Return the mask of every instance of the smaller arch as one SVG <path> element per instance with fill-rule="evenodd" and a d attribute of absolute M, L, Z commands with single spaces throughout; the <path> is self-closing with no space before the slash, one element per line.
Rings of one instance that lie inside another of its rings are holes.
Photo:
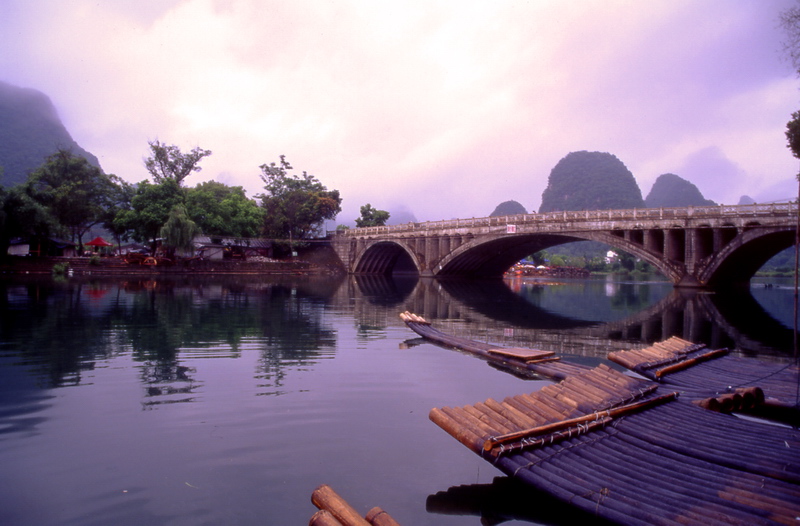
<path fill-rule="evenodd" d="M 698 261 L 704 259 L 714 253 L 714 229 L 709 225 L 700 225 L 695 232 L 695 242 L 694 246 L 695 252 L 695 257 Z"/>
<path fill-rule="evenodd" d="M 381 275 L 402 274 L 419 274 L 421 265 L 414 253 L 403 244 L 392 241 L 377 241 L 367 245 L 361 253 L 356 255 L 353 274 L 377 274 Z"/>

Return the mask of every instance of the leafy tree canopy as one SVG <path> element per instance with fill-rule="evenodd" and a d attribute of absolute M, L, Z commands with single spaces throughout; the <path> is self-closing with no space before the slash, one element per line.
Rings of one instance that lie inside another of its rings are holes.
<path fill-rule="evenodd" d="M 109 174 L 109 178 L 112 184 L 111 191 L 108 197 L 107 207 L 102 215 L 102 221 L 103 227 L 111 233 L 115 238 L 118 245 L 121 245 L 123 239 L 128 239 L 130 233 L 127 227 L 123 224 L 115 221 L 117 216 L 123 212 L 132 209 L 132 200 L 136 193 L 136 186 L 129 183 L 114 174 Z"/>
<path fill-rule="evenodd" d="M 673 207 L 696 206 L 712 206 L 717 204 L 713 201 L 706 199 L 695 185 L 675 174 L 667 173 L 659 176 L 656 180 L 650 192 L 645 200 L 645 205 L 649 208 Z"/>
<path fill-rule="evenodd" d="M 195 222 L 190 219 L 185 206 L 180 204 L 173 207 L 166 222 L 160 231 L 161 236 L 163 240 L 163 244 L 167 249 L 169 258 L 174 256 L 176 250 L 193 251 L 193 239 L 202 232 Z"/>
<path fill-rule="evenodd" d="M 361 216 L 355 220 L 356 226 L 359 227 L 384 226 L 388 220 L 390 216 L 389 212 L 372 208 L 369 203 L 360 207 Z"/>
<path fill-rule="evenodd" d="M 211 155 L 211 151 L 197 147 L 188 153 L 182 153 L 178 147 L 174 145 L 163 144 L 157 140 L 148 142 L 151 150 L 151 157 L 146 158 L 144 163 L 149 173 L 153 176 L 154 182 L 159 183 L 171 178 L 181 186 L 184 179 L 192 173 L 202 170 L 198 164 L 204 157 Z"/>
<path fill-rule="evenodd" d="M 83 157 L 74 156 L 69 150 L 59 149 L 57 152 L 47 157 L 44 163 L 30 177 L 27 184 L 31 186 L 33 198 L 45 207 L 52 216 L 57 227 L 74 242 L 81 243 L 83 234 L 93 225 L 100 222 L 113 188 L 111 181 L 100 169 L 92 165 Z"/>
<path fill-rule="evenodd" d="M 18 185 L 7 190 L 0 186 L 0 259 L 6 255 L 12 239 L 34 235 L 48 235 L 52 227 L 52 217 L 44 206 L 31 197 L 31 187 L 27 185 Z"/>
<path fill-rule="evenodd" d="M 559 161 L 550 173 L 547 187 L 543 193 L 539 212 L 546 212 L 562 210 L 592 210 L 641 208 L 645 206 L 640 190 L 632 174 L 618 158 L 610 153 L 579 151 L 570 153 Z"/>
<path fill-rule="evenodd" d="M 248 237 L 257 237 L 262 231 L 264 220 L 264 210 L 254 201 L 247 198 L 245 190 L 239 186 L 233 187 L 214 181 L 210 181 L 199 184 L 194 188 L 187 191 L 186 202 L 188 214 L 206 235 L 215 236 Z"/>
<path fill-rule="evenodd" d="M 341 198 L 338 190 L 329 190 L 314 176 L 304 171 L 302 176 L 289 175 L 288 171 L 294 169 L 281 154 L 279 163 L 262 164 L 260 178 L 264 181 L 266 193 L 260 196 L 265 213 L 264 234 L 269 237 L 280 239 L 301 239 L 310 237 L 319 232 L 325 220 L 333 220 L 341 210 Z"/>
<path fill-rule="evenodd" d="M 794 157 L 800 159 L 800 111 L 797 111 L 792 114 L 792 119 L 787 124 L 787 128 L 785 133 L 787 140 L 787 146 L 791 151 Z"/>
<path fill-rule="evenodd" d="M 499 204 L 495 209 L 490 215 L 490 217 L 513 215 L 524 214 L 528 213 L 524 206 L 518 202 L 513 200 L 509 200 Z"/>
<path fill-rule="evenodd" d="M 166 223 L 173 208 L 184 203 L 184 196 L 182 190 L 174 179 L 168 179 L 159 184 L 154 184 L 144 181 L 138 183 L 135 193 L 131 200 L 131 208 L 120 212 L 114 219 L 115 228 L 130 231 L 135 240 L 141 242 L 151 242 L 155 249 L 155 241 L 159 237 L 162 226 Z"/>

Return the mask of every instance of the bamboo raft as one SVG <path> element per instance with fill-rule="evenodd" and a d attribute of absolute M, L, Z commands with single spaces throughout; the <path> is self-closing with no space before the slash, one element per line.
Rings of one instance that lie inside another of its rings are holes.
<path fill-rule="evenodd" d="M 510 397 L 500 402 L 490 399 L 472 406 L 433 408 L 430 419 L 478 455 L 492 462 L 498 469 L 587 512 L 621 524 L 767 524 L 772 522 L 796 524 L 800 513 L 800 433 L 794 430 L 739 419 L 676 400 L 676 393 L 658 394 L 659 385 L 634 379 L 602 365 L 583 374 L 546 387 L 537 392 Z"/>
<path fill-rule="evenodd" d="M 539 391 L 506 398 L 501 402 L 490 399 L 471 406 L 432 408 L 430 419 L 475 453 L 494 464 L 499 470 L 596 516 L 622 524 L 797 524 L 800 516 L 800 432 L 711 411 L 679 399 L 680 391 L 688 391 L 696 401 L 704 394 L 700 384 L 694 390 L 672 389 L 665 379 L 696 364 L 714 360 L 718 355 L 709 355 L 679 367 L 670 360 L 648 369 L 674 368 L 646 379 L 636 379 L 603 364 L 592 369 L 577 366 L 558 383 L 546 386 Z M 437 343 L 464 349 L 463 342 L 431 329 L 423 319 L 403 314 L 408 326 L 424 337 L 433 334 Z M 707 353 L 698 346 L 687 350 L 689 342 L 672 341 L 660 347 L 681 349 L 691 359 Z M 468 350 L 492 360 L 487 345 L 474 342 Z M 647 356 L 650 362 L 666 359 Z"/>
<path fill-rule="evenodd" d="M 400 314 L 401 318 L 411 330 L 426 339 L 448 348 L 458 349 L 478 356 L 496 365 L 507 368 L 517 372 L 529 375 L 535 375 L 554 380 L 561 380 L 588 370 L 585 366 L 563 362 L 553 352 L 530 349 L 503 347 L 449 335 L 434 328 L 428 321 L 417 315 L 406 311 Z"/>
<path fill-rule="evenodd" d="M 727 412 L 736 411 L 759 414 L 776 415 L 797 427 L 800 422 L 800 412 L 798 408 L 798 386 L 800 382 L 797 365 L 768 363 L 753 359 L 730 356 L 726 349 L 708 351 L 703 344 L 694 344 L 676 337 L 667 340 L 642 349 L 612 352 L 607 356 L 610 360 L 655 381 L 667 388 L 679 391 L 684 398 L 692 400 L 708 409 Z"/>
<path fill-rule="evenodd" d="M 312 502 L 319 510 L 310 519 L 309 526 L 400 526 L 387 512 L 378 507 L 374 507 L 363 517 L 349 504 L 328 485 L 324 484 L 314 490 L 311 497 Z"/>

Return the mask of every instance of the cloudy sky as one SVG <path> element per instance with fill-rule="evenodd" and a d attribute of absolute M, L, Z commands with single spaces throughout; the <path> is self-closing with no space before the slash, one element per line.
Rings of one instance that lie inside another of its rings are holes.
<path fill-rule="evenodd" d="M 147 141 L 156 139 L 189 150 L 197 146 L 214 151 L 188 183 L 212 179 L 246 188 L 251 197 L 262 190 L 259 166 L 285 154 L 298 173 L 306 170 L 345 198 L 338 223 L 352 222 L 362 204 L 398 212 L 405 209 L 421 220 L 487 216 L 502 201 L 514 199 L 531 211 L 537 210 L 551 169 L 568 152 L 580 150 L 611 152 L 631 169 L 645 197 L 657 176 L 671 171 L 696 184 L 707 198 L 734 205 L 744 193 L 764 202 L 796 195 L 797 162 L 785 146 L 784 127 L 800 104 L 800 81 L 782 54 L 783 34 L 777 19 L 795 0 L 533 0 L 529 1 L 231 0 L 3 0 L 0 8 L 0 80 L 47 93 L 77 143 L 98 156 L 104 170 L 134 182 L 147 178 L 142 160 L 148 153 Z"/>

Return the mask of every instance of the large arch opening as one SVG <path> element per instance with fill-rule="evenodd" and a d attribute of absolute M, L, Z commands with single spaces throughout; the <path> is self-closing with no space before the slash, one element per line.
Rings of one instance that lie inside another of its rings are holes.
<path fill-rule="evenodd" d="M 461 247 L 443 261 L 440 269 L 436 273 L 437 277 L 499 277 L 516 263 L 528 256 L 552 247 L 587 240 L 587 238 L 572 236 L 544 234 L 525 234 L 527 235 L 504 236 L 473 245 L 468 244 Z"/>
<path fill-rule="evenodd" d="M 710 288 L 717 288 L 724 284 L 730 284 L 744 286 L 748 285 L 750 280 L 761 267 L 775 255 L 794 245 L 795 232 L 791 230 L 784 230 L 761 235 L 755 235 L 748 240 L 746 231 L 742 235 L 743 239 L 719 264 L 709 270 L 709 276 L 705 281 Z"/>
<path fill-rule="evenodd" d="M 419 271 L 413 259 L 405 249 L 400 245 L 396 243 L 386 241 L 377 243 L 369 247 L 364 253 L 358 262 L 354 271 L 355 274 L 394 275 L 418 275 Z"/>
<path fill-rule="evenodd" d="M 609 248 L 623 251 L 650 264 L 659 272 L 676 280 L 670 268 L 664 266 L 664 262 L 643 247 L 618 236 L 602 232 L 584 236 L 572 235 L 537 234 L 522 234 L 511 236 L 506 235 L 476 244 L 467 244 L 460 247 L 444 260 L 435 274 L 438 277 L 463 277 L 478 278 L 499 277 L 516 263 L 527 256 L 552 247 L 580 242 L 597 242 Z"/>

